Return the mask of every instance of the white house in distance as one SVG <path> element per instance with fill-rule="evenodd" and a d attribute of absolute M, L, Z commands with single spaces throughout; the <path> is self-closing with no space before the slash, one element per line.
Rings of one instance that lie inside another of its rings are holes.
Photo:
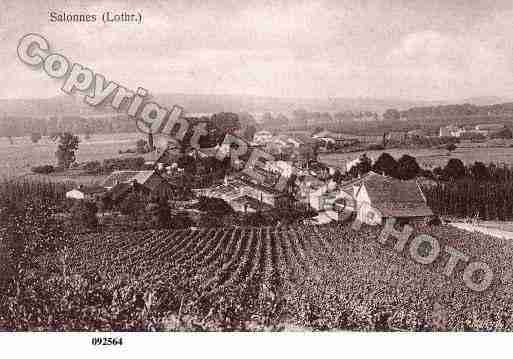
<path fill-rule="evenodd" d="M 271 141 L 273 137 L 273 135 L 271 132 L 264 130 L 254 133 L 253 142 L 260 145 L 263 144 L 265 144 Z"/>
<path fill-rule="evenodd" d="M 345 186 L 346 190 L 353 190 L 353 195 L 356 205 L 357 219 L 364 223 L 372 225 L 377 225 L 384 224 L 387 218 L 394 218 L 401 221 L 410 222 L 426 222 L 434 215 L 431 209 L 426 203 L 426 199 L 420 187 L 416 181 L 402 181 L 387 176 L 383 176 L 371 171 L 361 178 Z"/>
<path fill-rule="evenodd" d="M 442 137 L 460 137 L 461 133 L 465 132 L 464 131 L 463 129 L 457 126 L 453 125 L 447 125 L 449 126 L 441 127 L 439 131 L 439 136 Z"/>

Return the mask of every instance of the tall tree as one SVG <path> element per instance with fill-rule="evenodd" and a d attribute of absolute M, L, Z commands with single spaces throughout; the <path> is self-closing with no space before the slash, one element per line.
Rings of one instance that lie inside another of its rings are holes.
<path fill-rule="evenodd" d="M 385 152 L 381 154 L 375 162 L 372 168 L 374 172 L 397 178 L 398 176 L 398 164 L 396 160 L 389 154 Z"/>
<path fill-rule="evenodd" d="M 444 167 L 443 172 L 443 178 L 447 180 L 456 180 L 462 178 L 466 175 L 466 169 L 463 163 L 460 159 L 456 159 L 452 158 L 448 162 L 446 166 Z"/>
<path fill-rule="evenodd" d="M 372 162 L 370 158 L 368 157 L 366 153 L 363 153 L 360 157 L 358 163 L 355 165 L 350 169 L 349 174 L 353 177 L 355 177 L 363 175 L 369 172 L 372 168 Z"/>
<path fill-rule="evenodd" d="M 398 178 L 408 180 L 415 178 L 419 174 L 421 169 L 416 160 L 415 157 L 410 156 L 405 154 L 397 161 L 398 167 Z"/>
<path fill-rule="evenodd" d="M 396 120 L 400 119 L 400 115 L 401 116 L 399 111 L 395 109 L 387 109 L 383 115 L 383 118 L 386 120 Z"/>
<path fill-rule="evenodd" d="M 471 166 L 470 171 L 473 178 L 479 181 L 485 181 L 489 179 L 490 175 L 488 169 L 484 163 L 477 161 Z"/>
<path fill-rule="evenodd" d="M 78 137 L 69 132 L 65 132 L 58 135 L 59 143 L 58 148 L 55 154 L 58 162 L 58 166 L 64 168 L 69 168 L 74 161 L 75 163 L 75 152 L 78 148 L 79 143 L 80 141 Z"/>
<path fill-rule="evenodd" d="M 223 112 L 212 115 L 211 120 L 212 124 L 221 132 L 224 134 L 227 133 L 232 133 L 237 130 L 241 128 L 239 118 L 237 114 L 229 112 Z"/>

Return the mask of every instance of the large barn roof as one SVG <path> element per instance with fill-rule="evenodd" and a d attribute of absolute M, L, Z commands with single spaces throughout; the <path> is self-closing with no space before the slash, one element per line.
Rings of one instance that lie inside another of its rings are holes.
<path fill-rule="evenodd" d="M 362 180 L 362 184 L 365 188 L 371 201 L 371 205 L 381 211 L 385 217 L 421 217 L 434 215 L 432 211 L 427 204 L 424 196 L 417 182 L 412 180 L 408 181 L 402 181 L 387 176 L 383 176 L 373 172 L 369 172 Z"/>
<path fill-rule="evenodd" d="M 119 171 L 115 171 L 110 174 L 104 181 L 102 185 L 103 187 L 110 188 L 114 187 L 117 183 L 126 183 L 135 180 L 140 184 L 144 184 L 151 176 L 154 172 L 153 170 L 139 171 L 121 170 Z"/>
<path fill-rule="evenodd" d="M 134 176 L 137 174 L 137 171 L 121 170 L 120 171 L 116 171 L 112 172 L 103 182 L 101 186 L 109 188 L 113 187 L 118 183 L 123 183 L 128 181 Z"/>

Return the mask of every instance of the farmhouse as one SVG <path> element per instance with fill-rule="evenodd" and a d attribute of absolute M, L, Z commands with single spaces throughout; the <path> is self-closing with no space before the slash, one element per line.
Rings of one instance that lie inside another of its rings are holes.
<path fill-rule="evenodd" d="M 439 131 L 439 136 L 442 137 L 459 137 L 464 130 L 454 125 L 447 125 L 449 126 L 441 127 Z"/>
<path fill-rule="evenodd" d="M 138 171 L 122 170 L 118 171 L 114 171 L 103 181 L 102 185 L 103 187 L 109 190 L 115 186 L 116 184 L 123 183 L 129 183 L 132 178 L 136 175 Z"/>
<path fill-rule="evenodd" d="M 350 134 L 338 133 L 326 130 L 313 134 L 311 137 L 320 141 L 324 144 L 325 148 L 329 142 L 330 143 L 339 147 L 343 147 L 353 145 L 357 143 L 358 141 L 356 137 Z"/>
<path fill-rule="evenodd" d="M 154 170 L 136 171 L 115 171 L 105 179 L 102 185 L 104 188 L 109 189 L 120 183 L 133 183 L 134 181 L 151 191 L 155 190 L 161 183 L 165 181 L 162 177 L 157 174 Z"/>
<path fill-rule="evenodd" d="M 391 131 L 386 134 L 386 139 L 389 141 L 403 142 L 407 139 L 408 135 L 409 134 L 405 131 Z"/>
<path fill-rule="evenodd" d="M 433 212 L 426 203 L 426 199 L 419 186 L 416 181 L 402 181 L 389 177 L 380 175 L 372 171 L 350 185 L 353 189 L 353 193 L 356 204 L 357 215 L 357 219 L 364 223 L 374 225 L 383 224 L 387 218 L 394 218 L 404 222 L 424 222 L 433 216 Z"/>
<path fill-rule="evenodd" d="M 108 190 L 108 193 L 112 200 L 117 201 L 123 198 L 136 187 L 138 191 L 155 194 L 160 197 L 168 197 L 176 191 L 177 186 L 170 183 L 159 174 L 153 170 L 149 170 L 145 171 L 114 171 L 103 183 L 104 190 Z"/>

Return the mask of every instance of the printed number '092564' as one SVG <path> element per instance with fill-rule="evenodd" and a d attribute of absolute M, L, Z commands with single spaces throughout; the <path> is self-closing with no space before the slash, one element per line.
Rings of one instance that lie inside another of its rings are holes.
<path fill-rule="evenodd" d="M 121 337 L 117 338 L 101 337 L 93 337 L 92 340 L 92 345 L 110 345 L 108 346 L 117 345 L 121 345 L 123 344 L 123 340 Z"/>

